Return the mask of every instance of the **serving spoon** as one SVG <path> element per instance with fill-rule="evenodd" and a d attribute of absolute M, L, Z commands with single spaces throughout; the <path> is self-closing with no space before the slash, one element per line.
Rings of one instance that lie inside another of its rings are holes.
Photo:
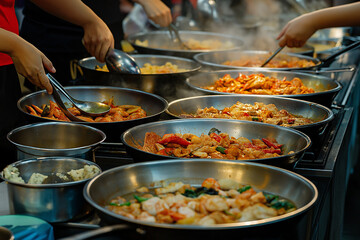
<path fill-rule="evenodd" d="M 73 98 L 64 88 L 53 76 L 48 73 L 49 74 L 46 74 L 50 82 L 54 88 L 54 93 L 56 90 L 56 94 L 58 91 L 63 95 L 70 100 L 70 101 L 81 113 L 94 117 L 100 116 L 105 114 L 110 111 L 110 106 L 104 103 L 98 102 L 84 101 Z M 57 96 L 55 99 L 57 104 L 60 100 L 62 108 L 60 108 L 64 111 L 64 105 L 61 99 Z M 69 117 L 73 119 L 76 118 L 76 121 L 79 121 L 79 118 L 77 118 L 73 115 L 70 113 L 72 117 Z M 65 106 L 66 111 L 65 112 L 68 117 L 69 112 Z"/>
<path fill-rule="evenodd" d="M 106 55 L 105 60 L 107 66 L 110 72 L 117 72 L 131 74 L 141 74 L 140 68 L 132 57 L 126 53 L 117 49 L 109 48 L 109 49 Z"/>

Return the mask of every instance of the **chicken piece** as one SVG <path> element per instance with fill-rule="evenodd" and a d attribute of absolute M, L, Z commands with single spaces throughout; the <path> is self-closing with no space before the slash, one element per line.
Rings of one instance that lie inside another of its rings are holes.
<path fill-rule="evenodd" d="M 184 184 L 185 183 L 179 182 L 171 182 L 170 184 L 165 187 L 161 188 L 159 188 L 155 189 L 156 196 L 157 195 L 158 195 L 166 193 L 174 192 L 181 188 Z"/>
<path fill-rule="evenodd" d="M 142 212 L 139 216 L 136 217 L 137 220 L 140 220 L 150 222 L 154 222 L 154 223 L 156 222 L 156 218 L 155 217 L 150 215 L 150 214 L 146 212 Z"/>
<path fill-rule="evenodd" d="M 229 209 L 229 207 L 226 202 L 226 199 L 222 198 L 218 196 L 209 196 L 204 203 L 204 205 L 207 211 L 211 212 L 218 211 L 224 211 Z"/>
<path fill-rule="evenodd" d="M 148 152 L 152 153 L 156 153 L 157 151 L 156 145 L 155 145 L 161 138 L 160 136 L 153 132 L 147 132 L 145 135 L 144 144 L 142 148 L 142 150 Z"/>
<path fill-rule="evenodd" d="M 247 221 L 258 220 L 273 217 L 277 216 L 277 211 L 274 209 L 266 206 L 266 205 L 259 203 L 258 203 L 254 205 L 246 208 L 242 211 L 242 215 L 240 219 L 238 220 L 243 221 Z"/>

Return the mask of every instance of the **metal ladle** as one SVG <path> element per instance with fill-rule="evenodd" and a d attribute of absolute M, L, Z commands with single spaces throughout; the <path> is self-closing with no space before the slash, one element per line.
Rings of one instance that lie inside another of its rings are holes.
<path fill-rule="evenodd" d="M 109 48 L 109 49 L 106 55 L 105 60 L 107 66 L 110 72 L 118 72 L 130 74 L 139 74 L 141 73 L 140 68 L 132 57 L 126 53 L 117 49 Z"/>
<path fill-rule="evenodd" d="M 71 101 L 70 102 L 82 113 L 93 117 L 95 117 L 100 116 L 105 114 L 110 111 L 110 106 L 106 104 L 99 102 L 84 101 L 73 98 L 54 77 L 49 74 L 46 74 L 49 80 L 57 94 L 58 94 L 58 91 Z M 60 105 L 61 108 L 65 113 L 71 120 L 80 121 L 82 121 L 78 118 L 77 118 L 68 111 L 61 99 L 58 95 L 53 95 L 57 98 L 55 98 L 56 102 Z M 69 112 L 71 116 L 69 117 Z M 62 102 L 59 104 L 58 102 Z"/>

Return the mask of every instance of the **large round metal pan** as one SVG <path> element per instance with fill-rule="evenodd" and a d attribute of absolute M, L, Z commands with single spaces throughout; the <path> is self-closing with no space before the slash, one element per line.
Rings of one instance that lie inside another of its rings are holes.
<path fill-rule="evenodd" d="M 147 113 L 147 117 L 138 119 L 118 122 L 77 122 L 80 124 L 85 124 L 102 130 L 107 135 L 107 141 L 119 141 L 121 133 L 127 129 L 134 126 L 145 123 L 158 120 L 160 116 L 166 109 L 168 105 L 166 100 L 154 94 L 148 93 L 142 91 L 123 88 L 112 87 L 84 86 L 74 86 L 72 87 L 65 87 L 69 94 L 78 99 L 90 101 L 103 101 L 108 100 L 113 96 L 115 105 L 137 105 L 142 107 Z M 36 116 L 30 114 L 26 111 L 25 106 L 33 104 L 40 106 L 43 104 L 49 104 L 50 100 L 54 101 L 52 96 L 48 94 L 43 90 L 25 96 L 18 100 L 17 106 L 19 110 L 25 114 L 27 119 L 31 122 L 56 121 Z M 62 98 L 65 103 L 69 102 L 66 98 Z"/>
<path fill-rule="evenodd" d="M 219 130 L 223 133 L 228 133 L 230 137 L 238 138 L 243 137 L 250 139 L 264 138 L 271 137 L 276 139 L 279 144 L 284 144 L 283 149 L 284 155 L 278 157 L 248 160 L 243 160 L 279 166 L 286 168 L 292 168 L 296 162 L 302 158 L 306 149 L 310 148 L 311 140 L 307 135 L 299 131 L 293 129 L 262 123 L 246 121 L 222 119 L 178 119 L 144 124 L 129 129 L 122 134 L 121 139 L 125 146 L 129 154 L 133 156 L 135 162 L 139 162 L 160 159 L 179 159 L 176 157 L 166 156 L 155 154 L 140 150 L 137 146 L 143 146 L 146 132 L 153 132 L 161 136 L 170 133 L 190 133 L 198 136 L 209 133 L 210 129 L 215 128 Z M 294 152 L 288 155 L 289 151 Z"/>
<path fill-rule="evenodd" d="M 276 167 L 260 164 L 246 162 L 218 161 L 203 159 L 199 160 L 180 159 L 176 160 L 156 161 L 144 163 L 138 163 L 114 168 L 104 172 L 88 182 L 84 189 L 84 197 L 97 211 L 101 219 L 108 224 L 118 224 L 124 223 L 134 228 L 140 228 L 145 230 L 147 239 L 169 239 L 169 235 L 173 239 L 218 239 L 237 236 L 236 239 L 309 239 L 310 226 L 312 209 L 318 197 L 318 191 L 314 184 L 305 178 L 295 173 Z M 291 200 L 297 205 L 297 210 L 277 217 L 253 221 L 205 226 L 153 223 L 127 218 L 106 209 L 105 204 L 115 197 L 132 193 L 141 186 L 152 187 L 158 187 L 161 181 L 178 181 L 195 186 L 199 186 L 203 180 L 210 177 L 217 179 L 230 178 L 241 183 L 253 186 L 255 190 L 269 192 Z"/>
<path fill-rule="evenodd" d="M 251 95 L 209 95 L 207 96 L 199 96 L 180 99 L 170 102 L 168 107 L 166 113 L 175 118 L 182 118 L 180 114 L 195 114 L 199 108 L 200 109 L 213 107 L 220 110 L 233 105 L 239 102 L 246 104 L 253 104 L 256 102 L 267 104 L 274 104 L 279 110 L 283 109 L 294 115 L 308 118 L 316 122 L 315 123 L 290 127 L 299 130 L 311 137 L 320 134 L 326 126 L 334 117 L 333 112 L 328 108 L 319 104 L 306 101 L 288 98 L 261 95 L 257 96 Z"/>
<path fill-rule="evenodd" d="M 143 67 L 145 63 L 149 63 L 152 65 L 163 65 L 169 62 L 187 71 L 176 73 L 152 74 L 127 74 L 112 72 L 104 72 L 95 70 L 96 65 L 103 67 L 106 63 L 100 63 L 93 57 L 85 58 L 79 61 L 78 63 L 82 70 L 84 75 L 84 84 L 95 85 L 112 86 L 135 89 L 159 95 L 169 100 L 175 95 L 175 91 L 187 87 L 184 82 L 186 78 L 198 72 L 201 67 L 201 65 L 193 60 L 189 59 L 169 56 L 142 54 L 136 54 L 132 56 L 140 67 Z"/>
<path fill-rule="evenodd" d="M 139 33 L 131 35 L 127 39 L 132 45 L 139 53 L 168 55 L 188 58 L 192 58 L 195 54 L 220 51 L 227 49 L 205 50 L 192 50 L 178 49 L 174 48 L 174 43 L 170 36 L 169 31 L 153 31 L 151 32 Z M 218 40 L 224 43 L 230 43 L 232 47 L 226 50 L 237 50 L 243 48 L 243 42 L 240 38 L 229 35 L 217 33 L 200 31 L 186 31 L 180 30 L 179 34 L 183 42 L 191 39 L 200 41 L 207 40 Z M 148 40 L 148 46 L 142 46 L 136 43 L 136 40 L 143 41 Z"/>
<path fill-rule="evenodd" d="M 280 53 L 274 58 L 281 57 L 285 57 L 285 59 L 293 57 L 296 57 L 302 60 L 312 61 L 316 65 L 309 67 L 294 67 L 282 68 L 258 67 L 249 67 L 233 66 L 222 64 L 226 61 L 230 61 L 249 58 L 255 57 L 266 60 L 270 56 L 268 51 L 245 50 L 227 51 L 223 51 L 202 53 L 196 54 L 194 57 L 195 60 L 201 63 L 204 67 L 216 70 L 227 68 L 228 69 L 245 69 L 254 68 L 266 70 L 295 70 L 314 70 L 318 69 L 322 67 L 326 67 L 338 56 L 342 54 L 360 46 L 360 40 L 340 50 L 335 52 L 322 61 L 320 59 L 293 53 Z"/>
<path fill-rule="evenodd" d="M 259 74 L 261 73 L 269 77 L 275 77 L 279 79 L 286 78 L 288 81 L 296 77 L 301 79 L 304 85 L 314 89 L 315 93 L 304 94 L 290 95 L 275 95 L 282 97 L 294 98 L 308 101 L 313 102 L 329 107 L 336 95 L 341 89 L 342 87 L 338 81 L 329 78 L 325 76 L 303 73 L 299 72 L 285 71 L 274 71 L 268 70 L 254 69 L 252 70 L 228 70 L 208 72 L 203 72 L 190 77 L 185 81 L 191 88 L 195 89 L 200 92 L 205 94 L 228 95 L 235 95 L 234 93 L 230 93 L 215 91 L 204 89 L 204 87 L 209 86 L 215 83 L 218 79 L 223 77 L 226 74 L 230 74 L 234 78 L 238 77 L 240 73 L 241 74 L 249 75 L 250 74 Z M 258 96 L 260 95 L 246 94 L 248 96 Z M 238 95 L 245 95 L 243 94 L 235 94 Z"/>

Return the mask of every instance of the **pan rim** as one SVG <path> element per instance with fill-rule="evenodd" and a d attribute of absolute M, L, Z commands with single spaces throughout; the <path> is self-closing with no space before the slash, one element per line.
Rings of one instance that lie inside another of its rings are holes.
<path fill-rule="evenodd" d="M 172 76 L 182 74 L 190 74 L 199 71 L 202 67 L 202 65 L 198 62 L 192 59 L 174 56 L 161 55 L 153 54 L 130 54 L 130 56 L 134 57 L 147 58 L 145 57 L 152 58 L 159 58 L 164 59 L 181 61 L 190 63 L 196 66 L 192 68 L 187 71 L 181 72 L 171 73 L 167 73 L 147 74 L 138 74 L 141 76 L 157 76 L 155 75 L 164 76 Z M 85 61 L 89 61 L 96 60 L 96 58 L 94 57 L 88 57 L 82 59 L 78 61 L 78 64 L 82 67 L 87 69 L 89 70 L 96 71 L 98 70 L 96 70 L 83 65 Z M 133 75 L 135 74 L 111 72 L 113 73 L 110 74 L 124 75 L 125 76 Z"/>
<path fill-rule="evenodd" d="M 278 167 L 251 162 L 236 162 L 228 160 L 210 160 L 202 159 L 198 160 L 188 159 L 183 159 L 178 159 L 162 160 L 147 162 L 135 163 L 117 167 L 107 170 L 96 176 L 92 180 L 88 181 L 83 189 L 83 194 L 86 201 L 96 209 L 117 219 L 134 224 L 152 227 L 156 227 L 170 229 L 199 230 L 224 230 L 237 229 L 262 226 L 284 221 L 297 216 L 306 212 L 314 205 L 318 198 L 318 190 L 314 183 L 297 173 Z M 268 168 L 294 177 L 302 181 L 302 182 L 310 187 L 313 193 L 313 197 L 310 202 L 292 212 L 279 216 L 258 220 L 224 224 L 218 224 L 210 226 L 188 225 L 167 224 L 159 223 L 150 223 L 145 221 L 130 219 L 106 209 L 93 201 L 90 194 L 90 187 L 96 180 L 104 175 L 109 174 L 115 171 L 146 165 L 179 163 L 184 161 L 189 162 L 193 161 L 208 162 L 220 162 L 223 164 L 249 165 Z"/>
<path fill-rule="evenodd" d="M 187 49 L 181 50 L 173 49 L 148 47 L 135 44 L 136 38 L 136 37 L 140 37 L 148 35 L 158 35 L 168 33 L 168 31 L 160 30 L 157 31 L 136 33 L 129 36 L 127 40 L 134 46 L 138 48 L 152 49 L 161 52 L 166 52 L 170 51 L 176 53 L 202 53 L 215 52 L 224 51 L 224 49 L 212 50 L 185 50 Z M 244 45 L 244 41 L 240 38 L 229 34 L 221 34 L 213 32 L 199 31 L 183 30 L 179 30 L 179 33 L 189 34 L 200 35 L 208 35 L 215 36 L 227 39 L 231 39 L 237 42 L 241 42 L 241 46 L 235 46 L 232 48 L 226 50 L 232 50 L 232 51 L 241 49 Z"/>
<path fill-rule="evenodd" d="M 334 118 L 334 114 L 332 110 L 325 106 L 317 103 L 300 99 L 284 97 L 282 97 L 275 95 L 259 95 L 235 94 L 233 95 L 212 95 L 196 96 L 177 99 L 170 102 L 169 101 L 168 107 L 165 112 L 171 116 L 180 119 L 189 119 L 187 118 L 183 118 L 171 112 L 170 111 L 171 106 L 179 102 L 186 101 L 194 99 L 213 98 L 231 98 L 235 97 L 244 98 L 252 98 L 277 99 L 290 102 L 300 102 L 311 107 L 313 107 L 324 110 L 327 114 L 326 118 L 320 121 L 314 123 L 301 125 L 297 126 L 291 126 L 288 128 L 299 129 L 315 126 L 321 125 L 329 122 L 333 120 Z"/>
<path fill-rule="evenodd" d="M 66 90 L 77 89 L 110 89 L 122 91 L 133 92 L 150 96 L 159 100 L 163 105 L 163 106 L 162 110 L 158 112 L 151 115 L 148 115 L 145 117 L 132 120 L 119 121 L 115 122 L 105 122 L 108 124 L 112 124 L 125 123 L 129 122 L 138 121 L 155 117 L 164 113 L 168 106 L 168 104 L 167 100 L 155 94 L 135 89 L 125 88 L 116 87 L 110 86 L 98 86 L 84 85 L 81 85 L 77 86 L 69 86 L 65 87 Z M 17 102 L 17 106 L 19 110 L 29 116 L 43 120 L 46 119 L 41 117 L 32 115 L 26 111 L 22 110 L 21 104 L 24 100 L 32 97 L 37 95 L 46 93 L 46 90 L 39 90 L 41 91 L 34 92 L 24 96 L 20 98 Z M 68 123 L 73 123 L 89 125 L 95 125 L 104 124 L 104 122 L 80 122 L 72 121 L 70 122 L 65 122 Z M 63 122 L 65 121 L 57 120 L 52 120 L 50 121 L 59 122 Z"/>
<path fill-rule="evenodd" d="M 213 54 L 232 53 L 243 54 L 241 53 L 248 54 L 270 54 L 273 52 L 261 50 L 247 50 L 239 49 L 237 50 L 225 50 L 214 52 L 206 52 L 198 53 L 194 55 L 193 59 L 198 62 L 205 66 L 217 67 L 232 69 L 237 69 L 241 70 L 246 69 L 272 70 L 283 71 L 298 71 L 302 70 L 315 68 L 320 67 L 323 63 L 323 61 L 317 58 L 312 57 L 296 53 L 279 53 L 279 55 L 285 55 L 293 57 L 297 57 L 301 59 L 306 59 L 315 62 L 315 65 L 310 67 L 279 68 L 259 67 L 247 67 L 235 66 L 227 65 L 219 63 L 210 62 L 200 59 L 204 56 L 212 55 Z"/>
<path fill-rule="evenodd" d="M 195 89 L 199 91 L 213 94 L 218 95 L 239 95 L 256 96 L 260 96 L 260 94 L 240 94 L 236 93 L 222 92 L 211 90 L 206 89 L 196 86 L 191 83 L 191 78 L 200 75 L 207 75 L 224 73 L 225 74 L 247 72 L 255 72 L 260 73 L 264 72 L 266 73 L 293 74 L 306 76 L 321 79 L 330 82 L 335 83 L 336 87 L 328 90 L 314 93 L 303 94 L 283 95 L 263 95 L 266 96 L 275 96 L 291 98 L 302 97 L 307 96 L 311 97 L 340 91 L 343 88 L 340 82 L 336 80 L 333 80 L 325 76 L 318 75 L 306 73 L 299 71 L 298 72 L 294 71 L 274 71 L 270 69 L 254 68 L 252 69 L 246 68 L 242 69 L 237 69 L 221 70 L 206 72 L 201 72 L 193 76 L 188 77 L 185 82 L 189 87 Z"/>
<path fill-rule="evenodd" d="M 312 142 L 309 136 L 302 132 L 298 130 L 270 124 L 258 122 L 253 122 L 240 120 L 224 119 L 193 119 L 189 121 L 208 122 L 226 122 L 239 124 L 252 125 L 262 125 L 266 126 L 270 128 L 278 128 L 301 136 L 306 141 L 306 145 L 301 149 L 293 153 L 270 158 L 252 159 L 244 160 L 240 161 L 252 162 L 256 162 L 270 160 L 276 158 L 281 159 L 294 156 L 299 154 L 307 149 L 311 146 Z M 152 122 L 139 125 L 128 129 L 121 134 L 121 140 L 124 145 L 129 148 L 133 150 L 140 151 L 154 157 L 161 157 L 161 155 L 147 152 L 134 147 L 129 144 L 125 141 L 125 136 L 131 134 L 131 131 L 135 131 L 140 128 L 146 128 L 147 126 L 151 126 L 162 125 L 168 123 L 184 122 L 184 119 L 176 119 L 174 120 L 169 120 L 157 122 Z M 166 158 L 171 159 L 179 159 L 178 157 L 166 156 Z M 240 160 L 228 160 L 236 162 Z M 189 159 L 194 159 L 193 157 Z M 213 160 L 218 160 L 217 158 Z"/>

